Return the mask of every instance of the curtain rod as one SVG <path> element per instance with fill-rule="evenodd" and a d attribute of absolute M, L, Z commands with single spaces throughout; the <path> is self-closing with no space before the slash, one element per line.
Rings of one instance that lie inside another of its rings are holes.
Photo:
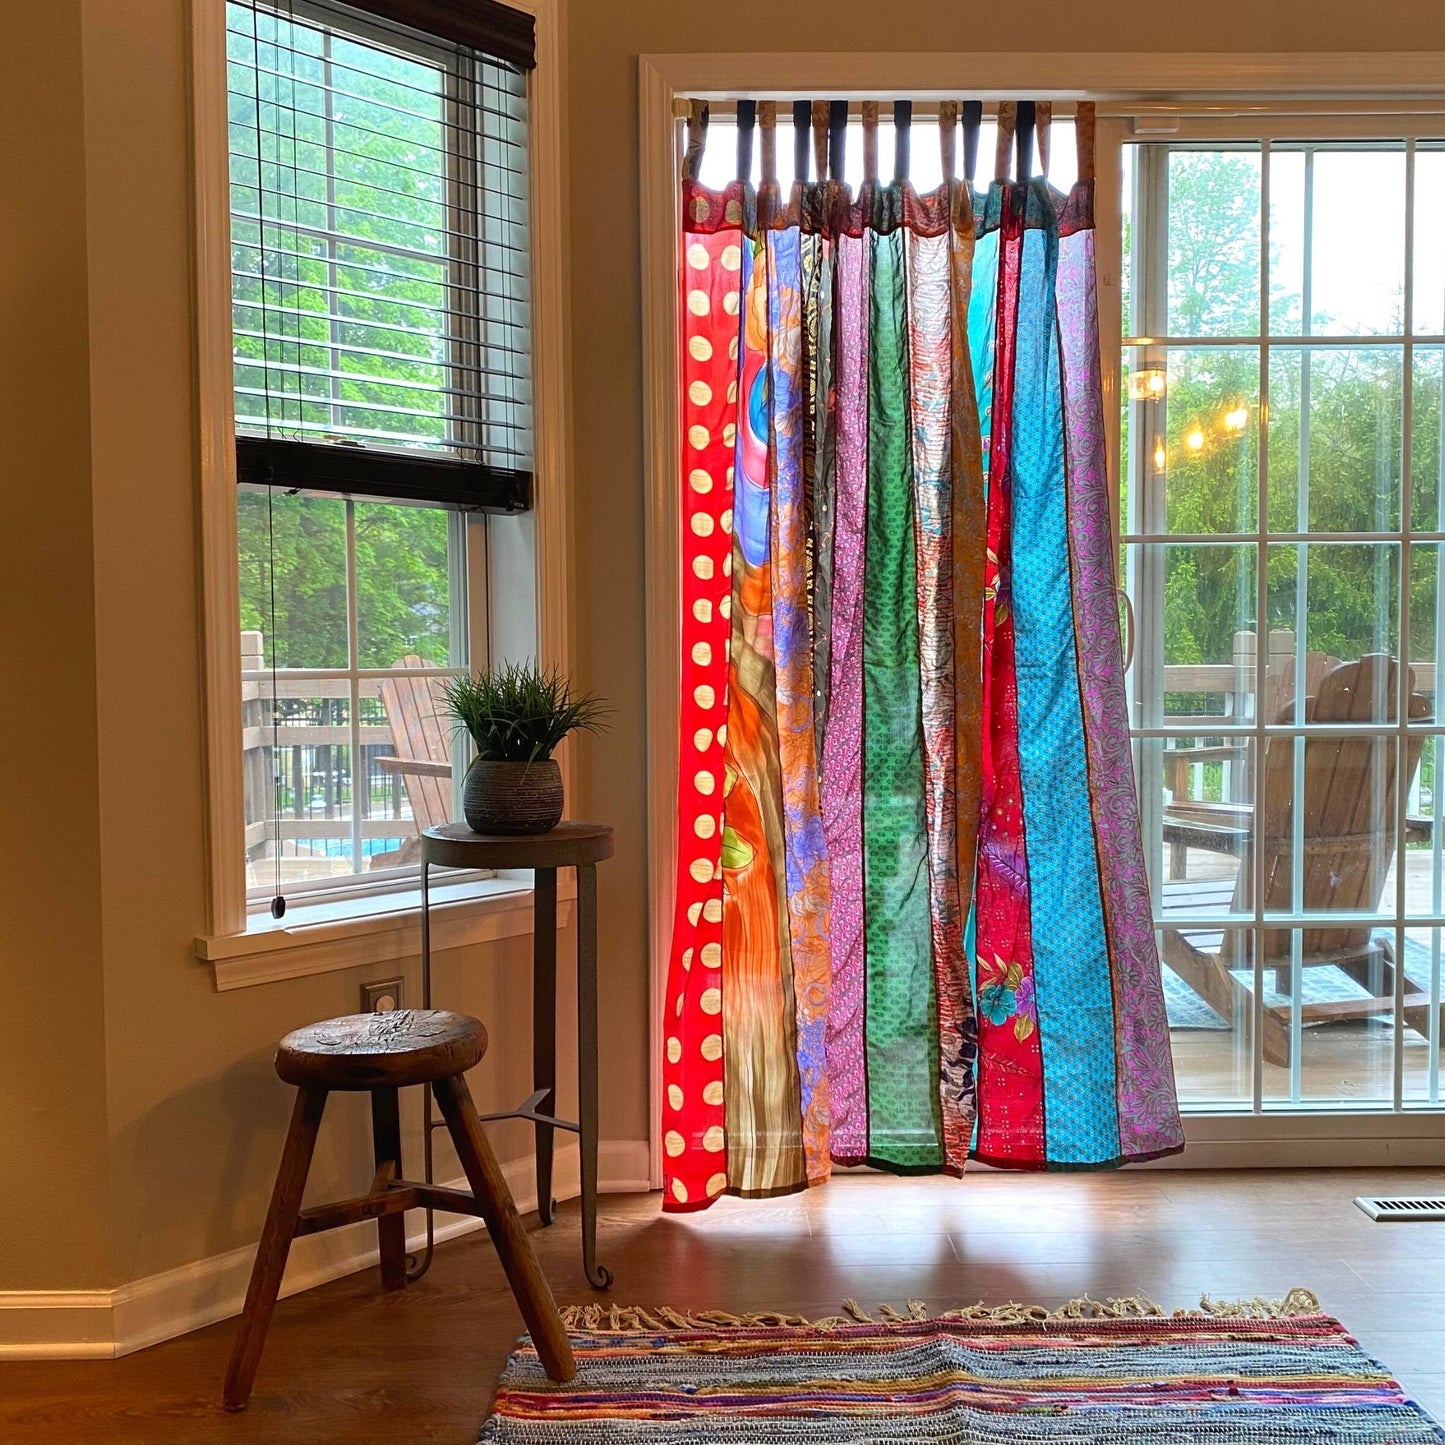
<path fill-rule="evenodd" d="M 704 99 L 713 115 L 733 115 L 739 102 L 734 98 L 712 99 L 704 93 L 697 98 Z M 936 100 L 916 101 L 912 101 L 912 115 L 915 120 L 922 118 L 937 119 L 941 102 Z M 861 118 L 863 107 L 867 100 L 860 98 L 838 102 L 846 105 L 849 119 Z M 688 97 L 675 97 L 672 106 L 674 117 L 686 119 L 689 113 L 690 101 Z M 1055 101 L 1053 111 L 1054 116 L 1072 118 L 1076 101 L 1072 99 L 1061 104 Z M 791 96 L 785 97 L 760 93 L 754 99 L 759 100 L 776 99 L 781 106 L 801 97 Z M 982 107 L 986 116 L 996 115 L 1000 101 L 984 101 Z M 890 105 L 895 97 L 889 96 L 887 100 Z M 959 96 L 958 100 L 974 98 Z"/>
<path fill-rule="evenodd" d="M 1445 116 L 1445 100 L 1350 100 L 1310 99 L 1270 100 L 1255 99 L 1194 101 L 1120 100 L 1096 101 L 1098 118 L 1129 119 L 1148 117 L 1224 119 L 1260 116 L 1309 119 L 1343 115 L 1374 116 Z M 738 101 L 733 96 L 714 97 L 700 91 L 697 98 L 706 100 L 713 115 L 733 115 Z M 912 100 L 914 120 L 938 117 L 939 99 Z M 1054 119 L 1072 119 L 1078 96 L 1052 100 Z M 685 120 L 689 111 L 689 97 L 676 96 L 672 103 L 673 116 Z M 850 119 L 860 118 L 864 101 L 860 98 L 846 100 Z M 749 98 L 792 101 L 796 96 L 764 91 Z M 995 116 L 1001 100 L 983 100 L 984 115 Z M 1034 99 L 1050 99 L 1043 93 Z"/>

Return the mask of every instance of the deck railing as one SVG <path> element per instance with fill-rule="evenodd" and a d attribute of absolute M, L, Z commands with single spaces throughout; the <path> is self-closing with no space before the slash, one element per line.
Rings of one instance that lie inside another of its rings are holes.
<path fill-rule="evenodd" d="M 326 704 L 349 704 L 352 683 L 346 678 L 320 679 L 279 670 L 273 680 L 266 658 L 262 632 L 241 632 L 243 753 L 245 777 L 247 858 L 260 859 L 280 838 L 283 852 L 309 840 L 350 839 L 354 833 L 349 811 L 356 801 L 355 778 L 363 778 L 361 839 L 404 839 L 415 832 L 401 779 L 376 766 L 376 759 L 394 753 L 392 730 L 385 717 L 380 678 L 360 678 L 357 692 L 364 711 L 354 736 L 343 705 L 328 718 Z M 1163 752 L 1196 747 L 1200 738 L 1220 737 L 1216 729 L 1253 722 L 1258 678 L 1255 632 L 1235 632 L 1230 663 L 1164 664 L 1161 685 L 1166 707 L 1188 698 L 1217 700 L 1213 707 L 1164 712 L 1163 724 L 1191 728 L 1191 736 L 1168 740 Z M 1221 746 L 1219 759 L 1200 757 L 1170 769 L 1175 797 L 1202 797 L 1207 768 L 1223 769 L 1214 775 L 1223 799 L 1238 801 L 1246 796 L 1245 768 Z M 1286 628 L 1271 631 L 1267 683 L 1277 699 L 1293 681 L 1295 634 Z M 1432 697 L 1436 686 L 1434 663 L 1414 663 L 1414 690 Z M 273 757 L 273 701 L 279 709 L 279 760 Z M 1419 812 L 1419 777 L 1408 806 Z M 277 788 L 277 761 L 287 782 Z M 360 752 L 356 760 L 347 759 L 354 741 Z"/>
<path fill-rule="evenodd" d="M 1234 633 L 1231 660 L 1228 664 L 1165 664 L 1162 670 L 1162 690 L 1165 708 L 1185 697 L 1218 698 L 1218 710 L 1164 711 L 1162 725 L 1192 729 L 1191 734 L 1167 739 L 1164 744 L 1165 784 L 1174 800 L 1204 797 L 1206 771 L 1212 772 L 1219 786 L 1219 801 L 1248 802 L 1248 770 L 1243 742 L 1221 731 L 1254 723 L 1258 682 L 1257 635 L 1252 629 Z M 1277 628 L 1269 633 L 1269 655 L 1266 667 L 1266 706 L 1268 718 L 1293 696 L 1296 677 L 1295 632 Z M 1412 662 L 1413 691 L 1434 699 L 1436 670 L 1433 662 Z M 1421 773 L 1416 773 L 1407 804 L 1408 811 L 1421 813 Z M 1199 747 L 1200 739 L 1219 739 L 1216 747 Z M 1326 665 L 1329 660 L 1322 658 L 1306 666 Z M 1176 752 L 1189 754 L 1187 759 L 1171 757 Z"/>
<path fill-rule="evenodd" d="M 246 811 L 245 848 L 249 862 L 272 856 L 279 840 L 282 855 L 321 856 L 304 845 L 342 839 L 338 863 L 346 862 L 355 833 L 351 809 L 361 806 L 359 832 L 362 840 L 396 840 L 397 847 L 416 831 L 400 776 L 381 769 L 375 760 L 395 753 L 392 729 L 385 715 L 380 678 L 360 678 L 356 688 L 363 711 L 354 734 L 348 715 L 353 683 L 347 678 L 318 678 L 269 669 L 262 632 L 241 632 L 242 745 Z M 354 744 L 359 756 L 349 757 Z"/>

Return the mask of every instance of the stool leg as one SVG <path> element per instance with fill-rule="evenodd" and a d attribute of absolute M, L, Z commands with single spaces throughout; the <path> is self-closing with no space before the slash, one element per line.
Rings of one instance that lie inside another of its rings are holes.
<path fill-rule="evenodd" d="M 387 1163 L 392 1164 L 391 1178 L 398 1181 L 403 1177 L 398 1092 L 396 1088 L 378 1088 L 371 1091 L 371 1101 L 374 1159 L 379 1173 Z M 381 1281 L 385 1292 L 405 1288 L 407 1273 L 405 1215 L 399 1213 L 379 1217 L 378 1224 Z"/>
<path fill-rule="evenodd" d="M 328 1091 L 303 1087 L 297 1091 L 293 1112 L 226 1377 L 223 1397 L 226 1410 L 244 1410 L 252 1389 L 296 1225 Z"/>
<path fill-rule="evenodd" d="M 519 1220 L 511 1194 L 484 1133 L 464 1077 L 458 1075 L 435 1082 L 434 1092 L 471 1189 L 480 1205 L 488 1229 L 545 1370 L 553 1381 L 567 1381 L 576 1373 L 572 1350 L 549 1286 Z"/>

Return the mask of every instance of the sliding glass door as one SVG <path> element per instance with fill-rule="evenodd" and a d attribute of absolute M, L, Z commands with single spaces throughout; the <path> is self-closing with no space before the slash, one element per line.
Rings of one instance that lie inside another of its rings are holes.
<path fill-rule="evenodd" d="M 1445 454 L 1440 443 L 1445 376 L 1445 152 L 1437 143 L 1284 140 L 1125 145 L 1121 558 L 1132 663 L 1129 675 L 1144 828 L 1181 1097 L 1192 1107 L 1242 1111 L 1439 1106 L 1444 895 L 1436 790 L 1442 735 L 1436 693 L 1445 655 Z"/>

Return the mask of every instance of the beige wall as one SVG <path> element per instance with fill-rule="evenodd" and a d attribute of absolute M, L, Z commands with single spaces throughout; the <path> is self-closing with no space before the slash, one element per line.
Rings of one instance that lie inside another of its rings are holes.
<path fill-rule="evenodd" d="M 43 1207 L 55 1232 L 56 1249 L 43 1259 L 28 1229 L 0 1228 L 0 1287 L 32 1279 L 63 1288 L 95 1285 L 108 1271 L 104 1155 L 107 1111 L 101 965 L 99 783 L 87 391 L 86 230 L 79 5 L 73 1 L 7 13 L 0 81 L 0 345 L 0 677 L 7 705 L 0 708 L 0 756 L 6 760 L 0 794 L 5 860 L 0 869 L 0 1008 L 7 1022 L 0 1054 L 0 1150 L 10 1170 L 47 1180 Z"/>
<path fill-rule="evenodd" d="M 269 1063 L 278 1036 L 301 1023 L 357 1009 L 362 979 L 393 975 L 392 964 L 218 994 L 191 945 L 206 928 L 188 175 L 187 48 L 184 0 L 57 0 L 14 9 L 0 61 L 0 265 L 4 266 L 0 434 L 4 435 L 3 673 L 7 696 L 24 704 L 2 708 L 6 865 L 0 868 L 0 1005 L 9 1026 L 0 1057 L 0 1158 L 44 1185 L 45 1232 L 0 1228 L 0 1290 L 103 1288 L 229 1250 L 257 1238 L 290 1104 Z M 503 1108 L 530 1093 L 530 940 L 514 939 L 437 959 L 437 999 L 485 1018 L 493 1044 L 471 1083 L 482 1108 Z M 312 1179 L 313 1199 L 361 1190 L 372 1175 L 363 1099 L 339 1097 L 330 1109 Z M 504 1161 L 528 1153 L 530 1130 L 511 1123 L 493 1134 Z M 419 1095 L 407 1102 L 411 1158 L 420 1159 Z M 562 997 L 570 996 L 571 939 L 564 940 Z M 416 965 L 406 968 L 411 1000 L 420 999 Z M 455 1161 L 443 1147 L 440 1175 L 456 1177 Z M 564 1099 L 575 1087 L 564 1063 Z"/>
<path fill-rule="evenodd" d="M 0 1000 L 9 1026 L 0 1057 L 0 1158 L 46 1182 L 47 1241 L 0 1229 L 0 1289 L 101 1287 L 243 1245 L 256 1236 L 288 1103 L 267 1062 L 276 1037 L 297 1023 L 355 1008 L 361 970 L 218 995 L 190 947 L 204 920 L 184 0 L 52 0 L 10 8 L 0 62 L 0 430 L 5 435 L 0 637 L 7 694 L 25 705 L 0 709 L 6 861 L 0 869 Z M 602 870 L 604 1138 L 641 1140 L 647 1133 L 644 655 L 635 62 L 639 51 L 805 49 L 1413 49 L 1445 47 L 1445 10 L 1400 0 L 1248 0 L 1141 10 L 1135 0 L 1017 7 L 747 0 L 702 7 L 669 0 L 571 0 L 567 24 L 576 539 L 578 677 L 617 703 L 614 732 L 581 745 L 579 811 L 618 826 L 619 856 Z M 494 1050 L 474 1081 L 485 1101 L 513 1100 L 528 1091 L 525 939 L 444 961 L 442 995 L 489 1020 Z M 317 1194 L 365 1183 L 365 1139 L 357 1100 L 340 1100 L 317 1165 Z M 525 1152 L 525 1130 L 501 1133 L 504 1156 Z"/>

